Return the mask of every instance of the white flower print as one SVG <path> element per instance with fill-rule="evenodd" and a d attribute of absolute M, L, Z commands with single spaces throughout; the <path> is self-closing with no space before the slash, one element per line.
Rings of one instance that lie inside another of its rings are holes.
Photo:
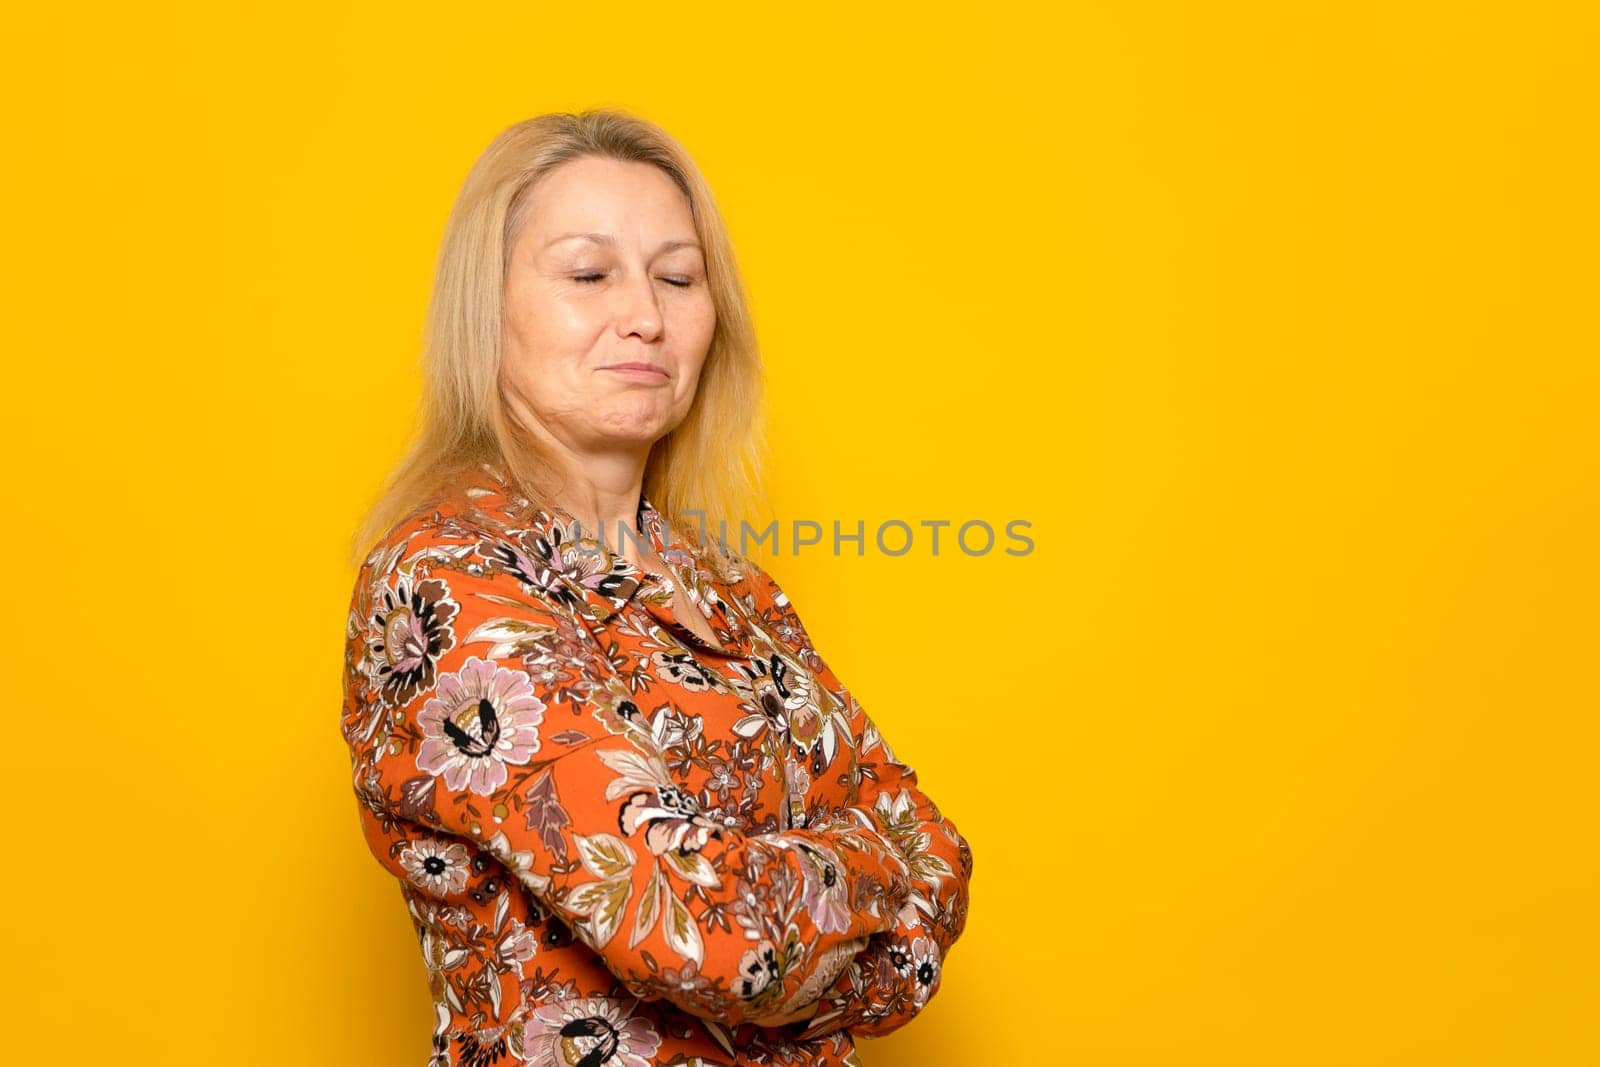
<path fill-rule="evenodd" d="M 699 852 L 718 830 L 717 824 L 700 814 L 697 799 L 678 786 L 669 784 L 633 794 L 619 812 L 619 826 L 625 834 L 634 835 L 643 826 L 646 845 L 654 855 L 661 855 L 673 850 L 680 852 Z"/>
<path fill-rule="evenodd" d="M 467 660 L 458 672 L 439 678 L 435 696 L 428 701 L 418 716 L 424 737 L 415 762 L 422 771 L 442 777 L 447 788 L 455 792 L 466 788 L 480 795 L 489 795 L 507 781 L 507 764 L 526 764 L 541 745 L 538 730 L 546 705 L 535 695 L 527 673 L 503 668 L 491 661 L 474 657 Z"/>
<path fill-rule="evenodd" d="M 703 726 L 701 717 L 685 713 L 669 704 L 658 708 L 650 717 L 651 737 L 660 748 L 673 748 L 691 744 L 701 736 Z"/>
<path fill-rule="evenodd" d="M 909 977 L 913 970 L 912 957 L 908 946 L 902 941 L 895 941 L 886 948 L 886 956 L 889 966 L 894 972 L 902 977 Z"/>
<path fill-rule="evenodd" d="M 843 866 L 836 855 L 826 848 L 798 842 L 796 846 L 804 860 L 803 902 L 819 931 L 843 932 L 848 929 L 851 916 Z"/>
<path fill-rule="evenodd" d="M 803 811 L 805 799 L 811 787 L 811 777 L 804 762 L 795 758 L 792 751 L 785 756 L 785 774 L 791 801 L 798 801 Z"/>
<path fill-rule="evenodd" d="M 696 799 L 672 781 L 659 756 L 624 751 L 599 753 L 599 759 L 620 774 L 607 785 L 605 796 L 609 800 L 627 797 L 619 812 L 619 825 L 623 833 L 633 835 L 643 828 L 647 847 L 656 856 L 672 852 L 682 854 L 700 851 L 720 830 L 716 823 L 700 814 Z M 700 871 L 699 864 L 693 864 L 689 869 Z"/>
<path fill-rule="evenodd" d="M 901 789 L 893 795 L 886 791 L 879 793 L 874 804 L 874 811 L 886 832 L 895 835 L 903 835 L 915 831 L 917 827 L 917 816 L 914 803 L 907 790 Z"/>
<path fill-rule="evenodd" d="M 691 691 L 697 692 L 709 689 L 713 684 L 710 674 L 696 662 L 693 656 L 687 653 L 677 653 L 669 651 L 656 651 L 651 658 L 652 664 L 659 669 L 663 676 Z"/>
<path fill-rule="evenodd" d="M 775 948 L 771 941 L 763 940 L 755 947 L 742 954 L 738 967 L 738 977 L 733 986 L 741 998 L 752 999 L 764 991 L 780 974 Z"/>
<path fill-rule="evenodd" d="M 504 831 L 497 831 L 484 842 L 485 850 L 498 859 L 521 884 L 536 894 L 542 894 L 549 889 L 551 879 L 533 869 L 535 854 L 530 850 L 515 850 Z"/>
<path fill-rule="evenodd" d="M 661 1044 L 661 1037 L 647 1018 L 631 1015 L 636 1002 L 600 997 L 560 1000 L 538 1007 L 527 1024 L 524 1057 L 529 1067 L 571 1067 L 580 1063 L 586 1067 L 651 1067 L 653 1056 Z"/>
<path fill-rule="evenodd" d="M 400 854 L 399 863 L 406 871 L 411 882 L 428 893 L 438 896 L 458 894 L 464 891 L 468 877 L 469 855 L 465 846 L 458 842 L 448 842 L 438 839 L 424 838 L 409 843 Z"/>
<path fill-rule="evenodd" d="M 932 994 L 939 981 L 940 971 L 940 955 L 937 943 L 928 937 L 917 937 L 913 942 L 911 949 L 911 960 L 914 980 L 913 1003 L 920 1009 Z"/>
<path fill-rule="evenodd" d="M 538 940 L 537 935 L 516 918 L 509 918 L 507 928 L 496 940 L 495 945 L 497 955 L 501 963 L 508 968 L 533 958 L 537 951 Z"/>

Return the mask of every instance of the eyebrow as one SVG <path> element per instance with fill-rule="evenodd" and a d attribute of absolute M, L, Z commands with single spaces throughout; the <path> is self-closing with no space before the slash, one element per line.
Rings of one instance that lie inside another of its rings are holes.
<path fill-rule="evenodd" d="M 555 237 L 545 244 L 546 248 L 565 240 L 583 239 L 599 244 L 615 247 L 617 242 L 611 235 L 597 232 L 569 232 Z M 656 254 L 672 251 L 681 248 L 688 247 L 703 251 L 698 241 L 692 240 L 676 240 L 665 242 L 657 248 Z"/>

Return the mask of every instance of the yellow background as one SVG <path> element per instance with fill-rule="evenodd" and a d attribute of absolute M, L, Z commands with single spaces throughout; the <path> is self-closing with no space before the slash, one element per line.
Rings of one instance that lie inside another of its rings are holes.
<path fill-rule="evenodd" d="M 616 104 L 664 124 L 698 157 L 733 227 L 770 368 L 777 514 L 785 518 L 1032 521 L 1033 554 L 772 557 L 825 654 L 975 847 L 972 917 L 936 1000 L 916 1024 L 863 1050 L 867 1064 L 1283 1065 L 1590 1064 L 1600 1061 L 1597 815 L 1597 430 L 1595 27 L 1581 4 L 1473 3 L 970 5 L 568 5 L 169 7 L 70 4 L 10 14 L 0 53 L 4 319 L 4 651 L 8 842 L 3 904 L 7 1062 L 422 1065 L 431 1021 L 422 966 L 396 887 L 363 849 L 337 721 L 349 530 L 404 440 L 419 384 L 415 358 L 437 241 L 454 192 L 477 153 L 506 125 L 544 111 Z"/>

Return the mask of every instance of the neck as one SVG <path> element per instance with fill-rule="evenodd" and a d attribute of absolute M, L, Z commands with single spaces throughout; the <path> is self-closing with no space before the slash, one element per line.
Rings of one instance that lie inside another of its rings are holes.
<path fill-rule="evenodd" d="M 555 495 L 552 502 L 577 520 L 585 536 L 600 536 L 607 545 L 615 548 L 619 542 L 619 531 L 625 529 L 638 534 L 638 506 L 642 489 L 642 469 L 598 470 L 591 466 L 567 475 L 562 491 Z"/>
<path fill-rule="evenodd" d="M 559 468 L 561 483 L 547 502 L 567 512 L 580 525 L 583 536 L 599 536 L 611 550 L 618 551 L 637 564 L 642 562 L 631 540 L 639 539 L 638 510 L 649 445 L 636 449 L 615 448 L 591 452 L 575 448 L 540 428 L 535 432 Z M 633 538 L 619 538 L 619 532 L 633 530 Z"/>

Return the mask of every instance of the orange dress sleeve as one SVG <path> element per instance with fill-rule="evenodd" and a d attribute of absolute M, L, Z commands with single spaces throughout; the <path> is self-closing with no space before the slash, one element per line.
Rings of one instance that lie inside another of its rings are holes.
<path fill-rule="evenodd" d="M 965 927 L 973 862 L 969 843 L 920 786 L 914 769 L 897 759 L 872 720 L 816 650 L 790 599 L 768 572 L 755 567 L 755 602 L 767 625 L 809 670 L 822 692 L 814 694 L 816 711 L 789 723 L 798 772 L 804 781 L 805 824 L 812 827 L 849 823 L 870 825 L 898 847 L 910 868 L 912 890 L 890 929 L 876 932 L 824 996 L 804 1033 L 809 1037 L 844 1028 L 859 1036 L 880 1036 L 899 1028 L 920 1012 L 939 988 L 944 958 Z"/>
<path fill-rule="evenodd" d="M 598 649 L 589 666 L 594 690 L 582 716 L 557 707 L 550 681 L 530 671 L 519 650 L 567 624 L 560 605 L 535 595 L 466 539 L 413 519 L 412 527 L 363 569 L 347 638 L 352 665 L 344 726 L 359 796 L 377 823 L 387 819 L 423 828 L 416 834 L 368 837 L 381 862 L 444 900 L 466 883 L 465 864 L 481 850 L 497 859 L 543 907 L 566 923 L 630 992 L 644 1000 L 664 998 L 686 1011 L 724 1025 L 781 1025 L 833 983 L 872 936 L 894 930 L 915 883 L 927 897 L 929 866 L 907 860 L 905 828 L 879 817 L 749 834 L 699 815 L 694 798 L 675 784 L 649 726 Z M 888 792 L 883 812 L 893 813 L 903 794 Z M 680 985 L 671 979 L 688 971 L 703 980 Z M 684 901 L 691 895 L 704 905 L 696 915 Z"/>

